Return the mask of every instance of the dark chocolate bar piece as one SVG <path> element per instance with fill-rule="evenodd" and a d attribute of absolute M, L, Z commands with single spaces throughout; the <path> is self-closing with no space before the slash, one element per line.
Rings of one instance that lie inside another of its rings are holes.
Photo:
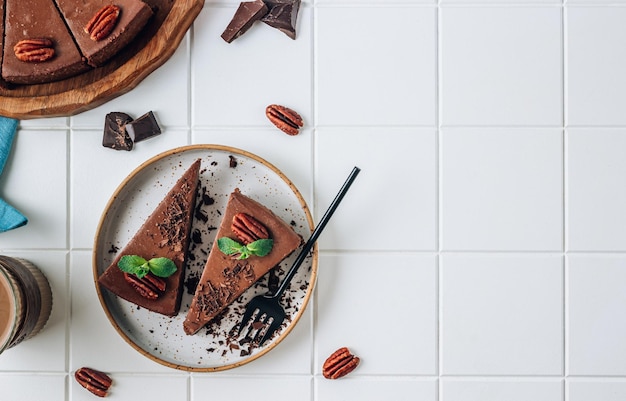
<path fill-rule="evenodd" d="M 133 142 L 125 127 L 127 123 L 131 122 L 133 119 L 128 114 L 120 112 L 111 112 L 105 116 L 105 121 L 102 146 L 117 150 L 125 150 L 130 151 L 133 147 Z"/>
<path fill-rule="evenodd" d="M 152 111 L 149 112 L 138 118 L 126 124 L 126 129 L 131 139 L 136 143 L 154 136 L 161 134 L 161 130 Z"/>
<path fill-rule="evenodd" d="M 252 26 L 254 22 L 260 19 L 268 12 L 268 8 L 262 0 L 254 0 L 256 1 L 241 2 L 232 19 L 221 36 L 226 42 L 230 43 L 243 34 Z"/>
<path fill-rule="evenodd" d="M 266 4 L 268 5 L 269 11 L 261 20 L 270 26 L 271 26 L 280 30 L 292 39 L 296 40 L 296 23 L 301 1 L 299 0 L 265 0 Z"/>

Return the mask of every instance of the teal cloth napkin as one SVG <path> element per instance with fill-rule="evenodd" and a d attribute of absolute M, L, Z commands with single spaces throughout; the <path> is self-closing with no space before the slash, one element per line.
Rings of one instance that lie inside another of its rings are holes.
<path fill-rule="evenodd" d="M 0 116 L 0 175 L 1 175 L 9 155 L 16 130 L 18 124 L 17 120 Z M 0 233 L 25 225 L 27 222 L 27 218 L 21 214 L 18 210 L 8 204 L 2 199 L 0 199 Z"/>

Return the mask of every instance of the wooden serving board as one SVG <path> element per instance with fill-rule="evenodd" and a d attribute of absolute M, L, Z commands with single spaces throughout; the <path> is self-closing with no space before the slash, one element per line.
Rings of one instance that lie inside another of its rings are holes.
<path fill-rule="evenodd" d="M 148 75 L 171 57 L 182 40 L 186 32 L 202 9 L 205 0 L 143 0 L 152 7 L 155 13 L 142 32 L 137 38 L 117 55 L 103 66 L 61 81 L 43 84 L 29 85 L 0 86 L 0 115 L 20 119 L 28 119 L 44 117 L 70 116 L 96 107 L 133 89 Z"/>

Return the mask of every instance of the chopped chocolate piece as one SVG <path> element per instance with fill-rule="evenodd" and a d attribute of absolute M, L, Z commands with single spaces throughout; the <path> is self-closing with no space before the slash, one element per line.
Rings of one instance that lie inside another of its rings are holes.
<path fill-rule="evenodd" d="M 195 215 L 194 217 L 198 220 L 202 221 L 206 223 L 208 220 L 208 215 L 203 211 L 202 211 L 200 207 L 197 207 L 195 211 Z"/>
<path fill-rule="evenodd" d="M 268 284 L 267 286 L 269 291 L 273 294 L 277 291 L 280 283 L 280 280 L 277 273 L 276 269 L 272 269 L 269 271 L 268 278 Z"/>
<path fill-rule="evenodd" d="M 195 275 L 187 278 L 184 283 L 186 290 L 188 294 L 192 295 L 194 294 L 196 289 L 199 282 L 199 276 Z"/>
<path fill-rule="evenodd" d="M 200 230 L 196 229 L 194 229 L 192 233 L 192 238 L 191 236 L 192 241 L 196 244 L 202 244 L 202 239 Z"/>
<path fill-rule="evenodd" d="M 260 19 L 268 12 L 268 8 L 262 0 L 254 0 L 256 1 L 241 2 L 232 19 L 221 36 L 226 42 L 230 43 L 243 34 L 252 26 L 254 22 Z"/>
<path fill-rule="evenodd" d="M 230 155 L 229 158 L 229 167 L 232 168 L 236 168 L 238 163 L 236 158 L 234 156 Z"/>
<path fill-rule="evenodd" d="M 129 122 L 126 126 L 126 128 L 131 139 L 135 142 L 139 142 L 154 136 L 161 134 L 161 130 L 152 111 L 151 111 L 133 121 Z"/>
<path fill-rule="evenodd" d="M 211 205 L 215 203 L 215 200 L 206 192 L 206 188 L 203 188 L 202 199 L 204 204 L 207 205 Z"/>
<path fill-rule="evenodd" d="M 106 115 L 102 145 L 116 150 L 125 150 L 130 151 L 133 147 L 133 142 L 126 129 L 126 124 L 132 121 L 132 118 L 127 114 L 120 112 L 112 112 Z"/>
<path fill-rule="evenodd" d="M 260 20 L 271 26 L 280 30 L 292 39 L 296 40 L 296 22 L 301 0 L 265 0 L 265 2 L 269 8 L 269 12 Z"/>

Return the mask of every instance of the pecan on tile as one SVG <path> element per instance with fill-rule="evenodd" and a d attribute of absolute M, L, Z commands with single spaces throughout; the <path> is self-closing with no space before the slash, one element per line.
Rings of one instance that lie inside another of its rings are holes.
<path fill-rule="evenodd" d="M 303 121 L 301 116 L 293 110 L 284 106 L 273 104 L 266 107 L 266 116 L 277 128 L 289 135 L 293 136 L 298 134 L 301 127 L 303 127 Z"/>
<path fill-rule="evenodd" d="M 84 27 L 84 31 L 89 34 L 91 39 L 95 41 L 99 41 L 107 37 L 112 31 L 116 25 L 120 12 L 120 7 L 110 4 L 104 6 L 98 11 L 93 16 Z"/>
<path fill-rule="evenodd" d="M 233 218 L 231 228 L 235 235 L 246 245 L 260 239 L 269 239 L 269 234 L 267 228 L 255 218 L 245 213 L 238 213 Z"/>
<path fill-rule="evenodd" d="M 14 46 L 14 53 L 19 60 L 25 62 L 43 62 L 49 60 L 54 57 L 55 53 L 53 41 L 48 38 L 33 38 L 21 40 Z"/>
<path fill-rule="evenodd" d="M 166 281 L 162 278 L 149 273 L 141 279 L 134 274 L 124 273 L 125 280 L 143 297 L 151 300 L 155 300 L 166 291 Z"/>
<path fill-rule="evenodd" d="M 82 386 L 95 395 L 101 397 L 106 397 L 109 389 L 112 384 L 112 379 L 106 374 L 100 371 L 86 367 L 82 367 L 75 372 L 75 380 Z"/>
<path fill-rule="evenodd" d="M 358 365 L 361 359 L 351 354 L 347 347 L 342 347 L 329 356 L 323 364 L 322 373 L 325 378 L 330 379 L 337 379 L 345 376 L 354 370 Z"/>

